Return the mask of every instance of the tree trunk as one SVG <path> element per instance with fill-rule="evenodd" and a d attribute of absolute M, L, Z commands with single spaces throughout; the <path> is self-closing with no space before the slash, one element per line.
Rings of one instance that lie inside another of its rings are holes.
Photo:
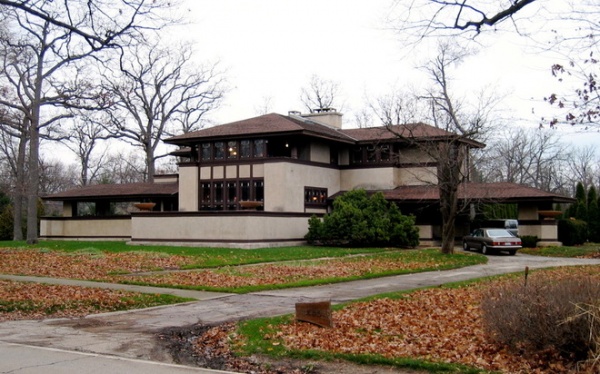
<path fill-rule="evenodd" d="M 459 147 L 452 142 L 439 145 L 440 155 L 438 159 L 438 183 L 440 203 L 440 210 L 442 221 L 442 243 L 441 252 L 445 254 L 453 254 L 454 250 L 456 217 L 458 213 L 458 188 L 461 181 L 461 153 Z"/>
<path fill-rule="evenodd" d="M 154 152 L 152 146 L 148 144 L 146 146 L 146 158 L 147 172 L 147 176 L 146 181 L 150 183 L 154 183 L 155 167 Z"/>
<path fill-rule="evenodd" d="M 18 241 L 23 240 L 23 229 L 22 225 L 23 219 L 23 205 L 26 188 L 25 164 L 26 160 L 27 140 L 28 140 L 26 123 L 23 128 L 19 142 L 16 164 L 16 184 L 13 197 L 13 240 Z"/>
<path fill-rule="evenodd" d="M 27 185 L 27 244 L 34 244 L 38 242 L 38 206 L 39 184 L 39 167 L 38 163 L 39 159 L 39 130 L 36 124 L 38 122 L 34 120 L 30 126 L 30 142 L 29 177 L 29 181 Z"/>

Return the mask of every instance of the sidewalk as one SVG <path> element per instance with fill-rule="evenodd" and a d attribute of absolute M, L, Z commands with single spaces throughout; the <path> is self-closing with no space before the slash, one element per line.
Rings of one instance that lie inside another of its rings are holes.
<path fill-rule="evenodd" d="M 67 373 L 88 374 L 106 373 L 141 374 L 197 374 L 226 373 L 228 372 L 154 362 L 106 356 L 95 354 L 77 352 L 7 343 L 0 342 L 0 372 L 5 373 L 34 374 L 42 373 L 47 374 L 63 374 Z"/>
<path fill-rule="evenodd" d="M 182 304 L 130 311 L 100 314 L 78 319 L 62 319 L 35 321 L 13 321 L 1 323 L 0 342 L 16 343 L 143 360 L 172 363 L 171 355 L 159 344 L 156 334 L 164 329 L 182 327 L 197 324 L 214 324 L 237 320 L 293 313 L 296 302 L 329 300 L 335 304 L 383 293 L 431 286 L 506 273 L 524 271 L 526 265 L 530 269 L 564 266 L 600 264 L 600 260 L 549 258 L 518 254 L 514 256 L 488 256 L 489 263 L 454 270 L 420 273 L 302 288 L 265 291 L 241 295 L 233 294 L 216 294 L 201 292 L 196 295 L 200 301 Z M 97 287 L 101 285 L 118 288 L 125 285 L 109 285 L 92 282 L 68 281 L 76 285 Z M 32 278 L 31 281 L 51 281 L 46 278 Z M 156 287 L 142 288 L 137 289 L 155 292 Z M 157 288 L 162 292 L 173 292 L 169 289 Z"/>

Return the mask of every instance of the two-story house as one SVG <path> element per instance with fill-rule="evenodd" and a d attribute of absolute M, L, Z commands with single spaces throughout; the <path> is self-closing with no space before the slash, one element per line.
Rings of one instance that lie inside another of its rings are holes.
<path fill-rule="evenodd" d="M 48 196 L 47 200 L 63 200 L 63 217 L 47 217 L 42 220 L 41 236 L 45 238 L 105 238 L 129 240 L 134 243 L 163 242 L 204 245 L 245 247 L 299 244 L 308 230 L 308 219 L 311 215 L 326 213 L 330 207 L 332 196 L 359 187 L 373 192 L 382 191 L 388 200 L 396 202 L 404 213 L 416 214 L 422 245 L 437 241 L 440 224 L 437 185 L 438 160 L 425 150 L 452 137 L 457 138 L 452 133 L 421 123 L 382 127 L 342 129 L 342 114 L 330 109 L 307 114 L 292 111 L 287 115 L 269 114 L 196 131 L 171 138 L 165 142 L 181 147 L 173 154 L 180 159 L 178 175 L 159 178 L 152 184 L 112 185 L 89 186 Z M 536 235 L 548 242 L 556 242 L 556 227 L 541 221 L 537 210 L 550 209 L 554 202 L 570 202 L 569 198 L 513 184 L 473 184 L 466 178 L 460 189 L 463 201 L 470 200 L 519 204 L 522 227 L 527 234 Z M 482 143 L 460 138 L 457 144 L 462 149 L 464 174 L 468 175 L 470 149 L 484 147 Z M 130 203 L 148 201 L 156 203 L 152 211 L 137 211 Z M 460 221 L 459 233 L 464 233 L 464 222 Z"/>

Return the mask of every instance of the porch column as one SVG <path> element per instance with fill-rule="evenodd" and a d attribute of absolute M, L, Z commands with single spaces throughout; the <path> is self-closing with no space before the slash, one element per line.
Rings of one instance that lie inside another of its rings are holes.
<path fill-rule="evenodd" d="M 552 217 L 542 217 L 540 214 L 540 207 L 535 204 L 518 204 L 519 236 L 537 236 L 538 240 L 537 246 L 559 246 L 563 244 L 558 241 L 558 231 L 557 220 Z"/>

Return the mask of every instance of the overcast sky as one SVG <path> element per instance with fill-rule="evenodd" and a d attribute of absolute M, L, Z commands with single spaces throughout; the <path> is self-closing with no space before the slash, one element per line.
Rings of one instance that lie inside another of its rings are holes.
<path fill-rule="evenodd" d="M 301 90 L 313 75 L 339 83 L 345 127 L 354 125 L 354 113 L 366 107 L 368 99 L 389 93 L 395 88 L 421 86 L 427 79 L 418 68 L 431 56 L 432 46 L 407 47 L 403 35 L 393 31 L 385 20 L 391 1 L 327 0 L 306 0 L 301 2 L 288 0 L 229 0 L 209 1 L 187 0 L 186 7 L 190 23 L 182 34 L 195 41 L 198 58 L 212 61 L 219 60 L 221 67 L 227 70 L 227 78 L 231 88 L 222 107 L 210 117 L 218 124 L 253 117 L 268 101 L 270 111 L 285 114 L 291 110 L 305 111 L 299 99 Z M 550 66 L 556 62 L 556 57 L 533 48 L 530 41 L 511 32 L 500 35 L 487 34 L 479 39 L 483 44 L 477 54 L 467 59 L 454 73 L 455 78 L 452 82 L 455 92 L 466 96 L 471 95 L 486 86 L 493 86 L 498 94 L 506 96 L 503 105 L 513 118 L 512 122 L 535 128 L 550 108 L 543 100 L 558 84 L 550 74 Z M 578 135 L 568 135 L 576 140 Z"/>
<path fill-rule="evenodd" d="M 184 0 L 185 14 L 189 21 L 188 25 L 171 30 L 174 35 L 164 37 L 194 41 L 198 61 L 218 61 L 225 73 L 231 89 L 221 107 L 211 115 L 212 124 L 221 124 L 257 116 L 268 100 L 270 112 L 286 114 L 291 110 L 306 111 L 300 100 L 301 87 L 306 87 L 312 75 L 337 82 L 340 87 L 341 110 L 344 114 L 344 128 L 355 125 L 354 114 L 367 106 L 368 101 L 397 89 L 412 87 L 418 88 L 427 84 L 427 77 L 417 68 L 434 55 L 435 48 L 425 45 L 409 48 L 406 44 L 406 37 L 393 31 L 386 21 L 391 0 L 306 0 L 302 1 L 282 0 Z M 503 34 L 488 32 L 477 38 L 481 45 L 477 54 L 468 58 L 453 72 L 452 89 L 459 96 L 473 96 L 484 87 L 493 87 L 499 95 L 505 96 L 502 106 L 507 118 L 506 125 L 538 128 L 541 117 L 552 113 L 550 106 L 542 101 L 545 95 L 563 88 L 550 74 L 550 66 L 558 61 L 553 54 L 543 53 L 527 39 L 511 31 Z M 581 145 L 600 145 L 600 132 L 582 132 L 567 126 L 560 126 L 558 130 L 561 140 Z M 558 0 L 546 0 L 543 4 L 561 2 Z"/>

